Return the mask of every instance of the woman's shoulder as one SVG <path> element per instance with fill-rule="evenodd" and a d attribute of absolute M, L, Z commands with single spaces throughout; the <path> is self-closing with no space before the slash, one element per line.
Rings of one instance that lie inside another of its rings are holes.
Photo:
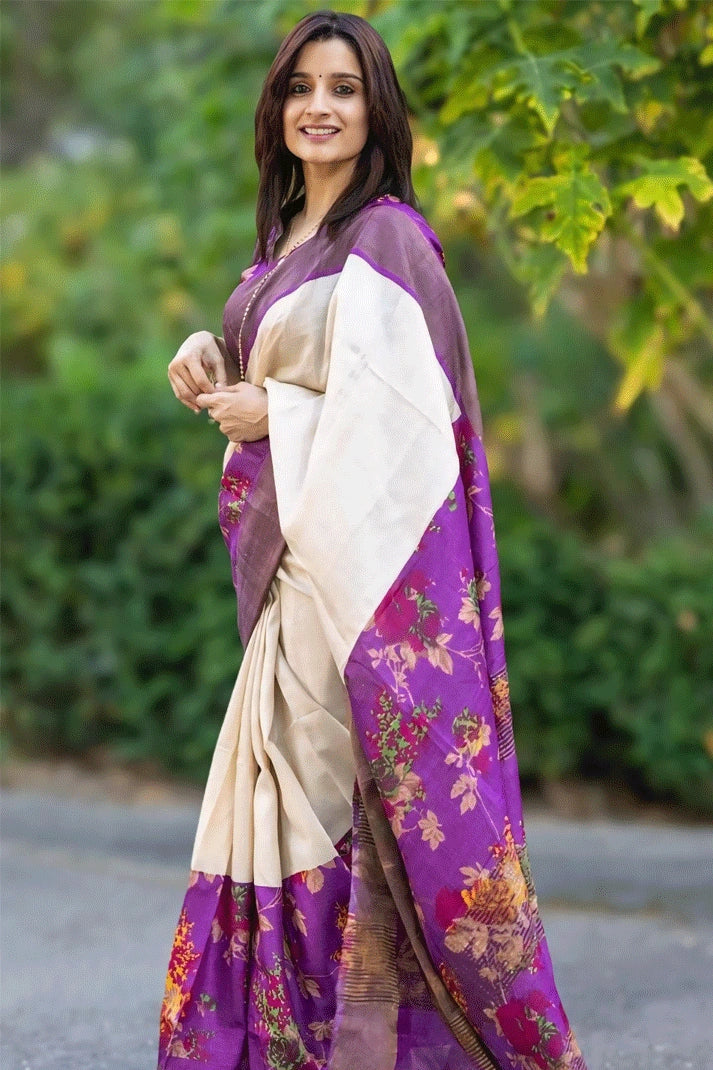
<path fill-rule="evenodd" d="M 344 261 L 345 267 L 353 256 L 367 262 L 373 270 L 403 287 L 420 301 L 425 300 L 427 295 L 442 294 L 451 288 L 446 273 L 443 253 L 440 241 L 423 216 L 413 208 L 397 199 L 382 197 L 365 205 L 351 222 L 345 235 Z"/>
<path fill-rule="evenodd" d="M 424 217 L 413 207 L 390 195 L 385 195 L 366 204 L 359 212 L 355 220 L 354 235 L 358 242 L 384 254 L 418 256 L 430 250 L 444 263 L 443 250 L 439 239 Z"/>

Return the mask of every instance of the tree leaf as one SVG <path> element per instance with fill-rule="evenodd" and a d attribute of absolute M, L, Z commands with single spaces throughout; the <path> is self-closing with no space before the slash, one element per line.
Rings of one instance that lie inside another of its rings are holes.
<path fill-rule="evenodd" d="M 615 408 L 619 411 L 627 411 L 639 395 L 648 388 L 652 389 L 659 386 L 662 378 L 664 362 L 662 350 L 664 341 L 663 330 L 660 325 L 655 325 L 651 334 L 652 343 L 651 348 L 641 353 L 639 357 L 629 365 L 622 379 L 614 402 Z"/>
<path fill-rule="evenodd" d="M 568 62 L 577 73 L 578 79 L 574 91 L 574 97 L 581 103 L 600 100 L 607 100 L 615 110 L 623 112 L 629 109 L 624 94 L 621 72 L 636 80 L 653 73 L 661 67 L 660 61 L 630 43 L 611 39 L 604 41 L 587 43 L 571 50 Z"/>
<path fill-rule="evenodd" d="M 531 117 L 510 116 L 505 119 L 490 116 L 487 127 L 481 124 L 473 131 L 469 148 L 474 170 L 483 184 L 487 194 L 492 195 L 501 185 L 511 191 L 522 174 L 524 161 L 532 151 L 544 147 L 547 143 L 545 135 Z"/>
<path fill-rule="evenodd" d="M 658 14 L 663 10 L 664 0 L 633 0 L 639 10 L 636 15 L 636 31 L 637 37 L 641 38 L 644 34 L 652 17 Z"/>
<path fill-rule="evenodd" d="M 569 262 L 567 257 L 553 245 L 536 244 L 527 246 L 522 254 L 513 265 L 514 276 L 527 287 L 529 300 L 534 313 L 539 317 L 544 316 L 551 300 L 558 289 Z"/>
<path fill-rule="evenodd" d="M 636 161 L 644 173 L 614 188 L 615 195 L 622 198 L 631 197 L 639 208 L 654 207 L 655 212 L 666 225 L 677 230 L 684 216 L 684 205 L 679 192 L 679 186 L 685 186 L 697 200 L 704 202 L 713 197 L 713 184 L 700 160 L 694 157 L 684 156 L 677 159 L 648 159 L 639 156 Z"/>
<path fill-rule="evenodd" d="M 588 166 L 571 157 L 573 167 L 554 175 L 525 179 L 520 185 L 513 199 L 510 214 L 515 219 L 539 209 L 546 210 L 535 223 L 541 241 L 552 243 L 568 256 L 576 271 L 583 273 L 587 271 L 586 258 L 591 246 L 603 228 L 612 210 L 608 192 L 598 176 Z"/>
<path fill-rule="evenodd" d="M 620 411 L 626 411 L 646 388 L 657 388 L 660 383 L 666 354 L 666 340 L 664 328 L 656 316 L 656 306 L 650 294 L 646 293 L 626 303 L 609 336 L 609 346 L 625 366 L 626 370 L 615 399 L 615 408 Z"/>
<path fill-rule="evenodd" d="M 555 127 L 562 102 L 572 96 L 579 102 L 605 99 L 618 111 L 626 110 L 620 70 L 635 78 L 639 78 L 659 68 L 660 62 L 629 43 L 612 39 L 602 42 L 588 42 L 582 45 L 537 56 L 529 52 L 521 58 L 501 64 L 493 71 L 493 99 L 500 101 L 512 96 L 524 103 L 538 114 L 547 132 L 551 136 Z"/>

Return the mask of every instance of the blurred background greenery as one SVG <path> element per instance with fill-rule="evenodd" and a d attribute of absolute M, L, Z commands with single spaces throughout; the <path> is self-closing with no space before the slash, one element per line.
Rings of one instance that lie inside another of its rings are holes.
<path fill-rule="evenodd" d="M 713 76 L 713 5 L 707 0 L 343 0 L 339 7 L 369 17 L 391 47 L 413 116 L 416 192 L 446 247 L 447 265 L 467 322 L 484 413 L 503 577 L 507 642 L 521 770 L 530 787 L 579 780 L 713 814 Z M 220 333 L 222 306 L 251 258 L 254 241 L 253 113 L 262 81 L 281 36 L 305 13 L 325 5 L 304 0 L 4 0 L 2 7 L 2 93 L 3 620 L 3 753 L 68 755 L 150 764 L 199 782 L 204 776 L 240 658 L 228 564 L 215 519 L 221 436 L 174 401 L 165 365 L 187 333 L 204 328 Z"/>

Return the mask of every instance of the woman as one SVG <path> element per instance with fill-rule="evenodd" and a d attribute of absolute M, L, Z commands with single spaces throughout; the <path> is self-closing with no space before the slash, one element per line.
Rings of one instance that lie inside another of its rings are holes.
<path fill-rule="evenodd" d="M 416 210 L 410 176 L 411 142 L 404 101 L 385 43 L 364 20 L 323 11 L 304 18 L 285 39 L 268 75 L 256 113 L 256 152 L 260 173 L 256 259 L 225 306 L 224 340 L 202 332 L 186 340 L 168 369 L 175 396 L 195 411 L 207 410 L 229 440 L 220 497 L 220 524 L 230 552 L 245 654 L 213 758 L 195 842 L 190 883 L 173 945 L 161 1022 L 160 1068 L 177 1068 L 190 1059 L 218 1070 L 465 1070 L 469 1068 L 585 1068 L 556 991 L 527 861 L 504 658 L 496 550 L 475 386 L 465 333 L 436 236 Z"/>

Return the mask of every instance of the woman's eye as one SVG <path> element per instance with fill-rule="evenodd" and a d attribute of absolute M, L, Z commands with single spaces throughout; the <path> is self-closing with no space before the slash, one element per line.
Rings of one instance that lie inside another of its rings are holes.
<path fill-rule="evenodd" d="M 310 86 L 304 83 L 297 83 L 291 86 L 289 91 L 291 95 L 303 95 L 306 93 L 310 92 Z M 335 87 L 334 92 L 338 95 L 343 95 L 345 96 L 354 94 L 354 88 L 345 83 Z"/>

